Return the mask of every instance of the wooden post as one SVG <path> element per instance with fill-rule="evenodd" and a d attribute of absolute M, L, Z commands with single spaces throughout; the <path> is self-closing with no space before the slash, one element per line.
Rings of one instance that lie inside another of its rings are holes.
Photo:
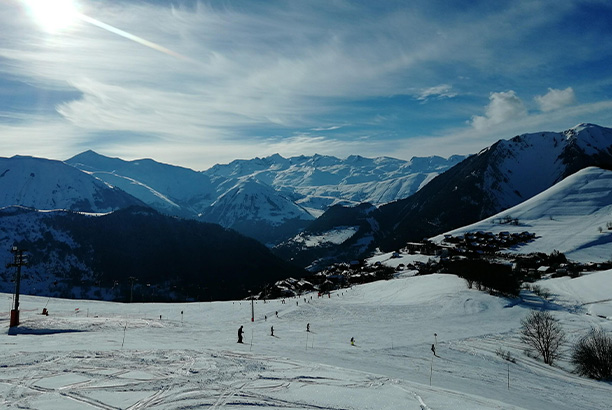
<path fill-rule="evenodd" d="M 510 363 L 506 364 L 508 365 L 508 390 L 510 390 Z"/>
<path fill-rule="evenodd" d="M 432 383 L 433 364 L 433 354 L 432 357 L 430 371 L 430 387 Z"/>

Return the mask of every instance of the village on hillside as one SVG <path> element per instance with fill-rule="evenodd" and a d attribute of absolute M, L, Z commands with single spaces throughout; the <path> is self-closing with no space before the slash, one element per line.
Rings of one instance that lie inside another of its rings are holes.
<path fill-rule="evenodd" d="M 423 275 L 437 273 L 452 273 L 465 279 L 468 287 L 508 296 L 517 296 L 522 287 L 546 277 L 577 277 L 584 273 L 612 269 L 612 261 L 603 263 L 584 263 L 568 260 L 562 252 L 554 251 L 549 254 L 540 252 L 525 254 L 506 252 L 511 248 L 516 248 L 538 238 L 535 233 L 525 231 L 520 233 L 475 231 L 459 235 L 445 235 L 441 244 L 427 239 L 419 242 L 408 242 L 405 247 L 390 253 L 386 261 L 358 260 L 334 264 L 305 278 L 288 278 L 266 286 L 259 295 L 258 299 L 270 299 L 292 297 L 308 292 L 317 291 L 322 293 L 380 280 L 389 280 L 398 275 Z"/>

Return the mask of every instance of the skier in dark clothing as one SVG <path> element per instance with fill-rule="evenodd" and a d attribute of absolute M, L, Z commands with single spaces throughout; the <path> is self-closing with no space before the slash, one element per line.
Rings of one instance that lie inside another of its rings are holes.
<path fill-rule="evenodd" d="M 437 356 L 435 348 L 435 344 L 432 344 L 431 348 L 431 352 L 432 351 L 434 356 L 438 357 L 440 356 Z"/>
<path fill-rule="evenodd" d="M 241 327 L 238 330 L 238 342 L 236 343 L 243 343 L 243 338 L 242 340 L 243 334 L 243 326 L 239 326 Z"/>
<path fill-rule="evenodd" d="M 272 325 L 271 328 L 271 336 L 274 336 L 274 329 Z"/>
<path fill-rule="evenodd" d="M 307 332 L 310 332 L 310 323 L 307 323 Z"/>

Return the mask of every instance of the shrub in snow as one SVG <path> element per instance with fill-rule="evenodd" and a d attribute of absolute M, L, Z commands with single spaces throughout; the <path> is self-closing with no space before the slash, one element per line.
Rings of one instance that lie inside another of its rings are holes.
<path fill-rule="evenodd" d="M 444 261 L 442 267 L 446 272 L 454 274 L 466 280 L 469 289 L 474 286 L 479 290 L 487 290 L 507 295 L 515 296 L 519 294 L 521 285 L 518 277 L 512 273 L 512 265 L 499 263 L 485 259 L 456 259 Z"/>
<path fill-rule="evenodd" d="M 516 363 L 516 360 L 512 355 L 510 351 L 504 351 L 501 347 L 497 349 L 496 354 L 504 360 L 514 363 Z"/>
<path fill-rule="evenodd" d="M 612 379 L 612 336 L 606 333 L 600 328 L 592 328 L 587 334 L 580 338 L 573 350 L 571 359 L 578 373 L 584 376 L 599 380 L 608 380 Z"/>
<path fill-rule="evenodd" d="M 565 334 L 558 320 L 553 317 L 549 312 L 543 311 L 533 311 L 521 320 L 521 340 L 530 347 L 534 349 L 543 359 L 546 364 L 552 365 L 556 359 L 560 356 L 559 350 L 565 340 Z"/>
<path fill-rule="evenodd" d="M 550 298 L 550 293 L 547 289 L 543 288 L 538 285 L 533 285 L 531 288 L 532 292 L 538 296 L 546 300 Z"/>

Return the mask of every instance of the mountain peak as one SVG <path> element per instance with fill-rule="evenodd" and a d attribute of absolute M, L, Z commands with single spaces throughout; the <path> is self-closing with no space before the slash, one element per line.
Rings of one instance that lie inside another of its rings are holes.
<path fill-rule="evenodd" d="M 67 160 L 65 161 L 68 162 L 73 162 L 79 159 L 85 159 L 89 160 L 103 158 L 108 158 L 90 149 L 87 150 L 82 152 L 78 154 Z"/>
<path fill-rule="evenodd" d="M 86 212 L 106 212 L 132 205 L 144 205 L 141 201 L 115 188 L 110 183 L 105 183 L 89 174 L 69 165 L 65 162 L 41 158 L 16 156 L 12 158 L 0 158 L 0 206 L 21 205 L 41 210 L 64 209 Z"/>
<path fill-rule="evenodd" d="M 580 129 L 589 128 L 606 128 L 596 124 L 590 123 L 580 123 L 570 129 L 576 129 L 576 130 Z"/>
<path fill-rule="evenodd" d="M 286 159 L 278 153 L 275 153 L 265 158 L 272 162 L 281 161 L 285 161 Z"/>

